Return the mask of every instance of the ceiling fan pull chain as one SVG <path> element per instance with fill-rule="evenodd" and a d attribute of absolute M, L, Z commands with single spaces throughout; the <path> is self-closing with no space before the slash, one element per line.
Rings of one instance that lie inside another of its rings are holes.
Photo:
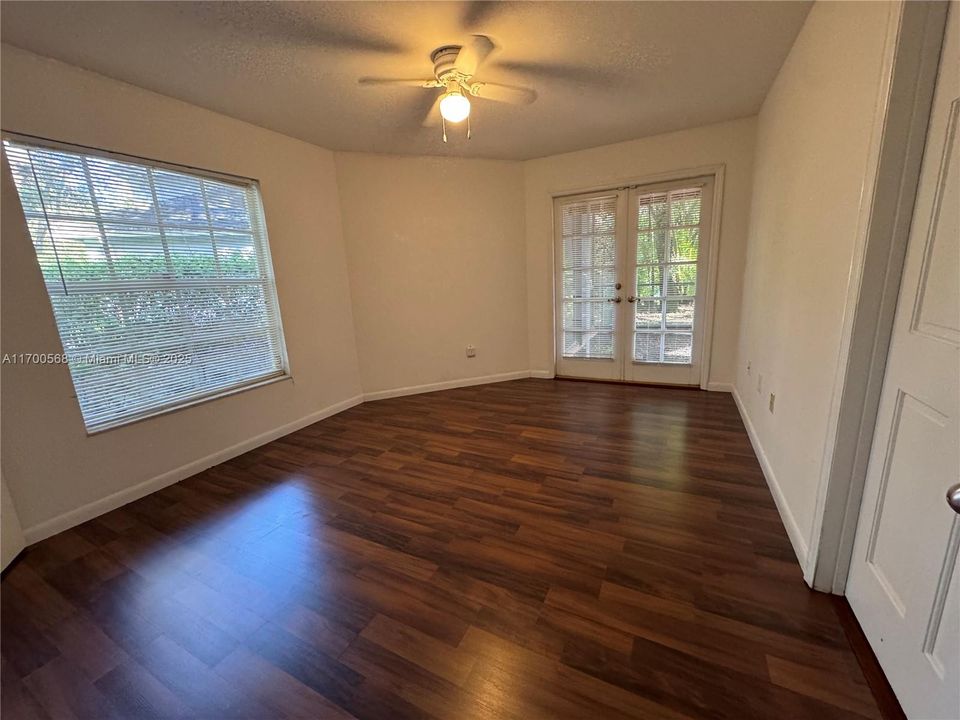
<path fill-rule="evenodd" d="M 441 120 L 442 132 L 443 142 L 447 144 L 447 137 L 445 125 L 445 120 L 441 114 Z"/>
<path fill-rule="evenodd" d="M 471 120 L 469 115 L 468 114 L 467 121 L 467 139 L 470 140 L 472 131 L 471 126 Z"/>

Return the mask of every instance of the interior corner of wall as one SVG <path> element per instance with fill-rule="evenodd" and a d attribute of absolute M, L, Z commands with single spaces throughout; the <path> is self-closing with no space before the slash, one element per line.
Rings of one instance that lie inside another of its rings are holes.
<path fill-rule="evenodd" d="M 808 577 L 810 573 L 809 552 L 809 539 L 801 529 L 769 459 L 756 428 L 745 405 L 738 387 L 734 385 L 732 393 L 748 436 L 773 499 L 799 564 L 804 574 L 804 579 L 809 583 Z"/>

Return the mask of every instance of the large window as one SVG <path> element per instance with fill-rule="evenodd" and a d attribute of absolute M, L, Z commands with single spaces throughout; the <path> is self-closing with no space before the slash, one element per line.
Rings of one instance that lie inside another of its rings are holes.
<path fill-rule="evenodd" d="M 40 144 L 11 135 L 3 143 L 52 306 L 87 431 L 98 431 L 286 375 L 285 350 L 260 196 L 256 182 L 185 169 L 68 146 Z M 27 354 L 31 349 L 4 349 Z"/>

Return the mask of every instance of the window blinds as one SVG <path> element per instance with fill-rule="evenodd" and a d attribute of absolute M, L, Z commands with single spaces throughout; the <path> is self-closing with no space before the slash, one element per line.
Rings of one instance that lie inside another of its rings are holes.
<path fill-rule="evenodd" d="M 562 261 L 562 352 L 564 357 L 579 358 L 614 358 L 615 305 L 612 301 L 616 291 L 616 249 L 617 197 L 614 195 L 567 203 L 561 207 Z"/>
<path fill-rule="evenodd" d="M 86 427 L 90 431 L 102 430 L 286 374 L 285 348 L 259 192 L 255 181 L 235 181 L 148 163 L 5 138 L 4 145 L 51 303 Z"/>
<path fill-rule="evenodd" d="M 633 356 L 635 362 L 691 364 L 697 288 L 697 263 L 699 255 L 701 188 L 687 188 L 655 193 L 637 194 L 636 307 Z"/>

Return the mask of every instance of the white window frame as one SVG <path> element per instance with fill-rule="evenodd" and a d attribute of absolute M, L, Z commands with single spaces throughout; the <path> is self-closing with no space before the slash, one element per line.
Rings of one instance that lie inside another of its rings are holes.
<path fill-rule="evenodd" d="M 115 421 L 107 421 L 90 426 L 84 417 L 85 433 L 90 436 L 257 388 L 292 379 L 287 351 L 267 226 L 259 180 L 253 178 L 123 153 L 4 130 L 0 135 L 0 140 L 51 150 L 105 158 L 149 168 L 164 169 L 255 190 L 259 220 L 262 225 L 262 248 L 258 248 L 262 258 L 267 281 L 264 286 L 267 302 L 272 304 L 276 311 L 280 366 L 276 372 L 251 378 L 238 384 L 216 389 L 168 403 L 150 407 L 139 413 L 120 417 Z M 51 295 L 59 292 L 43 278 L 43 284 L 53 312 Z M 57 340 L 62 344 L 59 325 L 57 325 Z M 4 148 L 4 164 L 9 165 Z M 203 287 L 203 281 L 194 281 L 199 287 Z M 21 211 L 26 227 L 26 214 Z M 71 373 L 71 384 L 76 388 Z"/>

